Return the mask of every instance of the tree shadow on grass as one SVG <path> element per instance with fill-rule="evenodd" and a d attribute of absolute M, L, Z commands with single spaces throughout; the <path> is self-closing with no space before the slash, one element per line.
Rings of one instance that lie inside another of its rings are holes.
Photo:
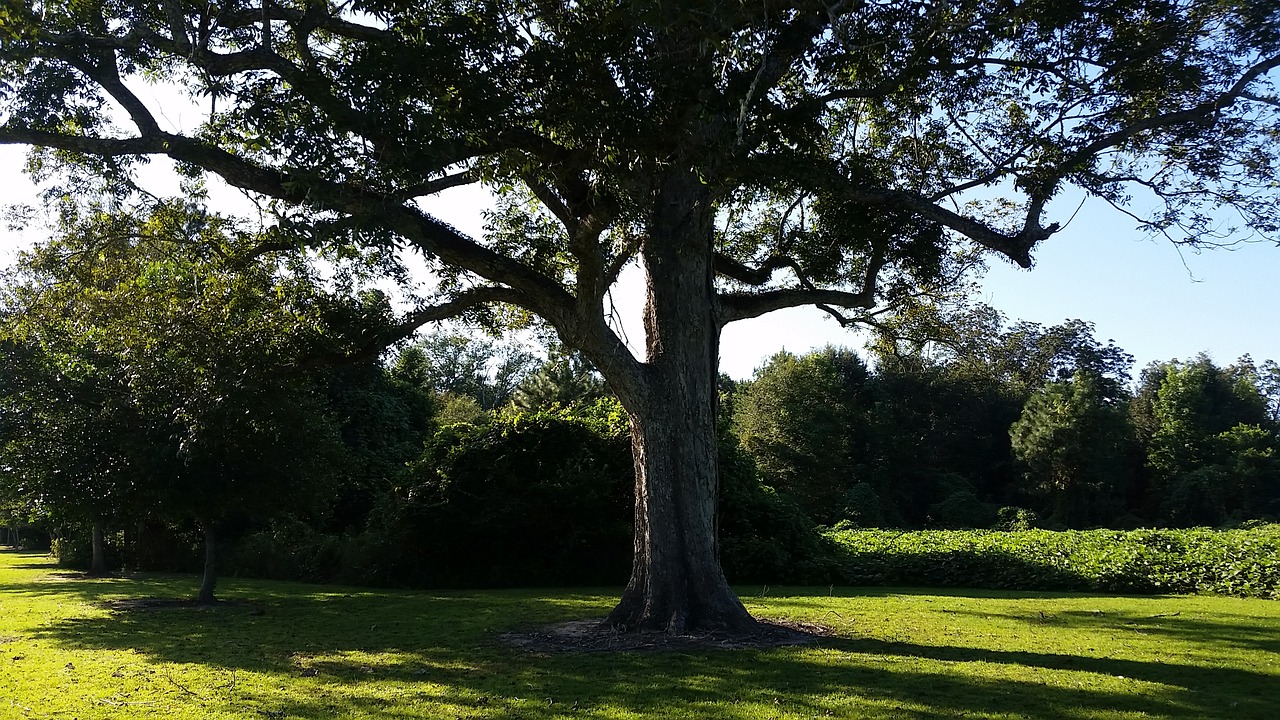
<path fill-rule="evenodd" d="M 170 608 L 57 621 L 34 631 L 35 638 L 78 649 L 130 649 L 159 661 L 196 664 L 278 677 L 280 682 L 245 684 L 225 702 L 291 716 L 396 718 L 454 716 L 553 718 L 608 713 L 615 709 L 652 717 L 758 718 L 763 707 L 781 715 L 942 718 L 991 715 L 1037 718 L 1091 717 L 1138 713 L 1175 718 L 1280 718 L 1280 698 L 1267 693 L 1277 675 L 1234 668 L 1163 664 L 1154 662 L 836 637 L 824 639 L 819 647 L 765 650 L 537 655 L 500 645 L 494 638 L 514 623 L 543 623 L 602 615 L 612 598 L 583 594 L 547 599 L 528 593 L 298 593 L 298 586 L 264 603 L 265 615 L 254 615 L 236 606 L 197 611 Z M 306 692 L 282 690 L 289 683 L 302 683 Z M 1131 681 L 1150 683 L 1138 690 L 1122 688 Z M 1070 672 L 1067 683 L 1046 676 Z"/>
<path fill-rule="evenodd" d="M 982 618 L 997 617 L 1037 626 L 1081 629 L 1088 631 L 1127 631 L 1192 643 L 1209 648 L 1240 648 L 1259 651 L 1280 656 L 1280 636 L 1274 623 L 1270 626 L 1260 623 L 1257 618 L 1249 615 L 1216 613 L 1213 619 L 1196 616 L 1194 612 L 1184 614 L 1179 611 L 1151 614 L 1129 612 L 1070 610 L 1020 614 L 949 610 L 948 612 Z"/>
<path fill-rule="evenodd" d="M 35 552 L 10 548 L 0 548 L 0 556 L 10 556 L 24 558 L 17 561 L 10 560 L 5 562 L 4 566 L 11 569 L 28 570 L 41 570 L 56 571 L 61 569 L 48 553 Z"/>

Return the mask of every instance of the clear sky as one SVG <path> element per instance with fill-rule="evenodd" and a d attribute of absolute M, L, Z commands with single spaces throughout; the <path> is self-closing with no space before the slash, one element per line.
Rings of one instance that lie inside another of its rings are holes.
<path fill-rule="evenodd" d="M 1014 320 L 1023 319 L 1049 325 L 1076 318 L 1095 322 L 1099 339 L 1111 339 L 1136 357 L 1136 370 L 1152 361 L 1191 357 L 1204 350 L 1223 365 L 1248 352 L 1256 359 L 1280 359 L 1280 248 L 1269 242 L 1198 252 L 1147 238 L 1135 230 L 1133 221 L 1098 201 L 1086 203 L 1070 224 L 1041 247 L 1032 270 L 1026 271 L 995 260 L 984 281 L 984 299 Z M 736 379 L 747 378 L 766 358 L 782 348 L 799 353 L 828 344 L 860 346 L 860 339 L 814 308 L 786 310 L 729 326 L 722 336 L 721 369 Z M 431 208 L 464 232 L 477 233 L 485 195 L 473 189 L 454 189 Z M 0 205 L 34 202 L 34 189 L 21 173 L 22 149 L 0 146 Z M 643 345 L 638 323 L 642 272 L 628 272 L 614 295 L 633 346 Z M 37 238 L 39 231 L 18 234 L 0 226 L 0 261 L 7 264 L 14 249 Z M 1074 203 L 1048 221 L 1064 221 L 1075 209 Z M 230 192 L 213 195 L 222 204 L 236 205 Z M 150 183 L 162 185 L 172 182 L 158 173 Z"/>

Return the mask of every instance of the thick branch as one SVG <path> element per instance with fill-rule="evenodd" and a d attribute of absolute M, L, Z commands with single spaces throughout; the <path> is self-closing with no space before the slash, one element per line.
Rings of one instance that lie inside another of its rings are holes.
<path fill-rule="evenodd" d="M 390 339 L 389 344 L 409 336 L 425 324 L 457 317 L 477 306 L 490 303 L 505 303 L 522 307 L 527 307 L 529 303 L 520 293 L 510 288 L 485 286 L 466 290 L 448 302 L 417 309 L 407 314 L 399 323 L 382 333 L 383 337 Z"/>
<path fill-rule="evenodd" d="M 355 347 L 345 352 L 308 356 L 299 366 L 306 367 L 347 364 L 366 361 L 376 357 L 388 347 L 412 335 L 425 324 L 457 317 L 479 306 L 492 303 L 523 304 L 523 299 L 519 293 L 509 288 L 490 286 L 485 286 L 464 291 L 451 300 L 440 304 L 420 308 L 407 314 L 396 324 L 366 334 Z"/>
<path fill-rule="evenodd" d="M 830 305 L 852 308 L 866 308 L 874 305 L 874 292 L 851 292 L 838 290 L 795 288 L 790 288 L 750 294 L 726 294 L 721 297 L 721 325 L 756 317 L 781 309 L 814 305 Z"/>
<path fill-rule="evenodd" d="M 394 195 L 397 199 L 408 200 L 413 198 L 430 196 L 451 188 L 473 184 L 479 181 L 478 176 L 470 170 L 451 174 L 411 186 L 399 189 Z"/>
<path fill-rule="evenodd" d="M 1056 224 L 1044 228 L 1039 224 L 1044 202 L 1034 198 L 1029 205 L 1024 227 L 1016 234 L 1003 233 L 977 220 L 940 206 L 921 194 L 900 189 L 868 187 L 846 176 L 827 158 L 793 157 L 759 155 L 746 162 L 744 183 L 753 184 L 755 178 L 784 179 L 801 188 L 827 191 L 856 203 L 909 211 L 961 234 L 988 248 L 1004 255 L 1023 267 L 1031 266 L 1030 249 L 1059 230 Z"/>
<path fill-rule="evenodd" d="M 802 276 L 802 272 L 795 260 L 788 257 L 776 255 L 770 257 L 758 266 L 754 268 L 717 252 L 714 257 L 714 269 L 717 274 L 745 284 L 758 286 L 767 284 L 778 269 L 791 268 L 798 276 Z"/>
<path fill-rule="evenodd" d="M 721 327 L 731 322 L 756 317 L 776 310 L 807 305 L 814 305 L 839 317 L 830 307 L 867 308 L 874 304 L 880 273 L 887 262 L 884 246 L 876 246 L 870 255 L 860 289 L 856 292 L 818 288 L 792 263 L 792 267 L 802 287 L 755 293 L 733 293 L 719 295 L 718 302 Z"/>
<path fill-rule="evenodd" d="M 1246 96 L 1249 85 L 1255 80 L 1280 66 L 1280 56 L 1274 56 L 1252 66 L 1228 90 L 1209 100 L 1192 107 L 1177 111 L 1156 115 L 1138 120 L 1116 131 L 1108 133 L 1081 147 L 1069 155 L 1058 166 L 1057 177 L 1062 178 L 1078 165 L 1105 150 L 1119 146 L 1145 132 L 1175 127 L 1181 125 L 1211 121 L 1219 113 L 1242 99 L 1251 99 Z"/>
<path fill-rule="evenodd" d="M 157 137 L 107 138 L 62 135 L 45 131 L 10 127 L 0 127 L 0 145 L 9 144 L 18 144 L 48 147 L 90 155 L 96 155 L 104 157 L 118 157 L 128 155 L 160 154 L 164 152 L 163 141 Z"/>
<path fill-rule="evenodd" d="M 312 178 L 301 179 L 284 172 L 262 167 L 219 148 L 208 146 L 184 136 L 162 133 L 137 138 L 117 139 L 74 136 L 17 128 L 0 128 L 0 144 L 24 143 L 104 156 L 163 154 L 183 162 L 187 162 L 219 175 L 233 186 L 296 204 L 363 217 L 373 218 L 427 252 L 491 281 L 510 286 L 523 293 L 530 309 L 554 325 L 562 325 L 572 316 L 573 297 L 558 283 L 517 261 L 476 243 L 444 223 L 388 197 L 360 187 Z"/>

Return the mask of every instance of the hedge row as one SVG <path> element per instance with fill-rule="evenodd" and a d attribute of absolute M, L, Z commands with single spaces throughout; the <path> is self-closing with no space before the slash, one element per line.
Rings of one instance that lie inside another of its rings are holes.
<path fill-rule="evenodd" d="M 1280 524 L 1243 529 L 1134 530 L 1048 531 L 942 531 L 830 530 L 826 536 L 837 545 L 840 580 L 853 585 L 967 587 L 998 589 L 1097 591 L 1120 593 L 1206 593 L 1280 599 Z"/>

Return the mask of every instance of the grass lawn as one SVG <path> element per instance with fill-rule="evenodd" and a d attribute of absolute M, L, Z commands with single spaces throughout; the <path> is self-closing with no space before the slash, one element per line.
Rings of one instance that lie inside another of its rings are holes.
<path fill-rule="evenodd" d="M 39 554 L 0 551 L 0 718 L 637 718 L 1212 718 L 1280 719 L 1280 602 L 1212 597 L 1120 597 L 1070 594 L 841 588 L 777 588 L 746 590 L 748 607 L 758 616 L 821 623 L 839 632 L 817 646 L 725 651 L 538 655 L 501 645 L 495 635 L 511 629 L 605 614 L 616 590 L 530 590 L 487 592 L 399 592 L 227 579 L 220 588 L 224 607 L 109 611 L 100 603 L 123 598 L 192 596 L 198 583 L 195 577 L 150 575 L 94 581 L 63 573 Z"/>

